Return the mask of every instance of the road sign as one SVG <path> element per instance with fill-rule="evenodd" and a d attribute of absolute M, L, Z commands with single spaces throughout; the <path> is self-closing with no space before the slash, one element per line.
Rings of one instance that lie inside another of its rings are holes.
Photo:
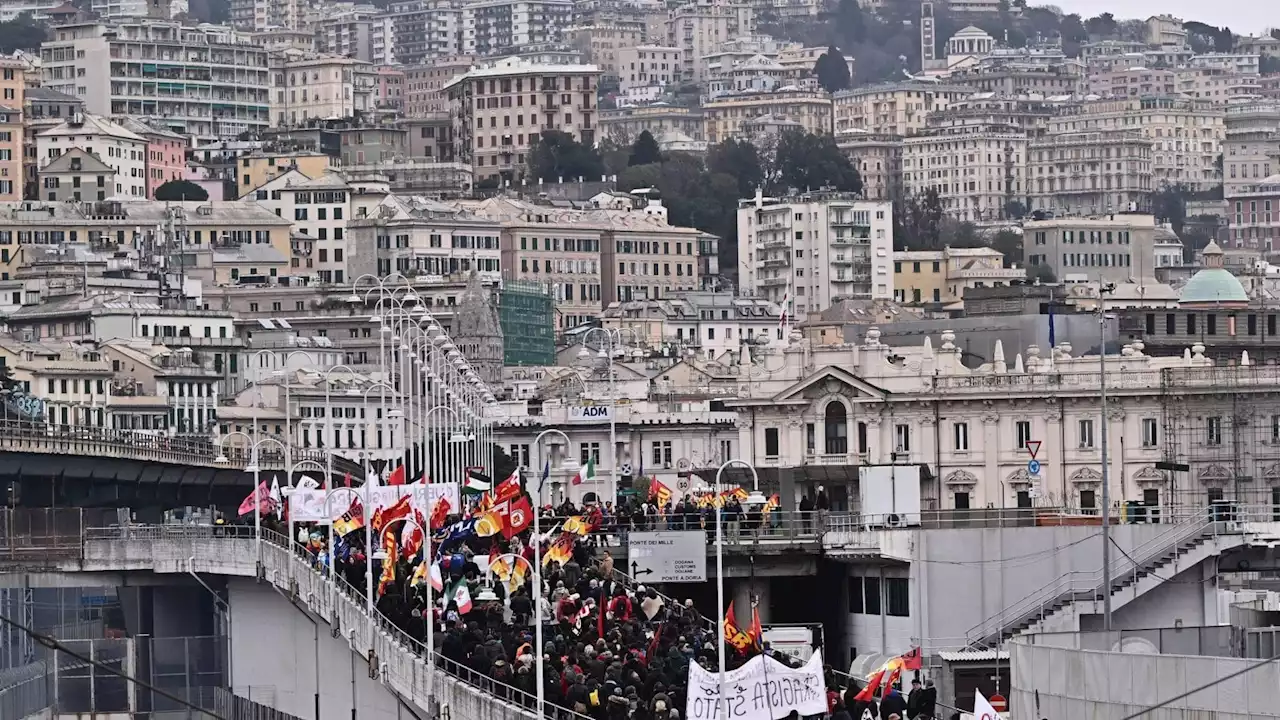
<path fill-rule="evenodd" d="M 1033 459 L 1028 462 L 1027 469 L 1029 474 L 1033 476 L 1038 476 L 1040 472 L 1041 466 L 1040 461 Z"/>
<path fill-rule="evenodd" d="M 628 559 L 633 571 L 633 578 L 642 582 L 669 583 L 698 583 L 706 581 L 706 535 L 701 531 L 685 531 L 633 532 L 628 536 Z"/>
<path fill-rule="evenodd" d="M 1028 440 L 1026 443 L 1026 447 L 1033 461 L 1037 456 L 1038 452 L 1042 444 L 1042 441 L 1036 440 Z"/>

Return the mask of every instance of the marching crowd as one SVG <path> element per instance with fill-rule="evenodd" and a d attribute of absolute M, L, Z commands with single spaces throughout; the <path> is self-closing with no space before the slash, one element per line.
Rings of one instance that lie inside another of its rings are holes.
<path fill-rule="evenodd" d="M 536 663 L 543 663 L 546 702 L 594 720 L 678 720 L 684 712 L 690 662 L 714 671 L 718 666 L 715 618 L 703 617 L 690 599 L 680 603 L 624 576 L 600 541 L 601 529 L 621 535 L 629 530 L 710 528 L 717 510 L 733 518 L 735 530 L 766 527 L 769 513 L 745 509 L 732 497 L 716 507 L 700 507 L 688 496 L 661 508 L 651 500 L 625 499 L 616 510 L 609 504 L 581 509 L 568 503 L 541 508 L 543 569 L 541 588 L 534 587 L 532 532 L 527 526 L 511 532 L 476 531 L 483 509 L 419 519 L 418 527 L 431 527 L 431 558 L 424 560 L 409 532 L 393 531 L 394 518 L 336 536 L 333 571 L 354 588 L 364 588 L 369 538 L 376 538 L 374 567 L 378 610 L 410 636 L 425 644 L 428 623 L 435 623 L 433 637 L 440 663 L 447 670 L 486 685 L 496 696 L 530 706 L 536 693 Z M 835 720 L 934 718 L 935 690 L 915 683 L 908 696 L 894 688 L 883 693 L 842 685 L 844 678 L 827 670 L 828 719 Z M 727 667 L 732 670 L 763 652 L 794 668 L 801 664 L 792 657 L 771 650 L 757 629 L 751 647 L 728 647 Z M 322 571 L 328 563 L 327 531 L 300 525 L 296 539 Z M 543 648 L 535 647 L 535 603 L 542 606 Z M 377 552 L 391 536 L 399 539 L 400 553 L 392 540 L 389 554 Z"/>

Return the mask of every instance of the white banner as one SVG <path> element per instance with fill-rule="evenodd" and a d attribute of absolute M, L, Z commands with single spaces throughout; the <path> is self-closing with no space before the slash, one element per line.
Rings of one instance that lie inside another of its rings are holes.
<path fill-rule="evenodd" d="M 354 498 L 363 496 L 363 488 L 336 488 L 332 491 L 297 489 L 289 495 L 289 515 L 297 522 L 314 522 L 325 524 L 347 510 Z M 424 518 L 428 518 L 436 503 L 442 498 L 447 499 L 452 513 L 457 513 L 460 506 L 460 490 L 458 482 L 447 483 L 419 484 L 395 486 L 379 486 L 372 488 L 373 501 L 369 509 L 370 515 L 379 508 L 391 507 L 405 494 L 410 495 L 412 507 L 422 513 Z M 325 501 L 327 496 L 332 496 L 332 500 Z"/>
<path fill-rule="evenodd" d="M 801 669 L 792 669 L 769 657 L 757 656 L 738 669 L 726 673 L 725 682 L 728 698 L 726 715 L 722 715 L 719 708 L 720 680 L 718 673 L 707 671 L 695 663 L 690 663 L 686 708 L 686 720 L 721 720 L 726 717 L 732 720 L 783 720 L 794 710 L 802 717 L 826 714 L 827 706 L 821 654 L 815 653 Z"/>

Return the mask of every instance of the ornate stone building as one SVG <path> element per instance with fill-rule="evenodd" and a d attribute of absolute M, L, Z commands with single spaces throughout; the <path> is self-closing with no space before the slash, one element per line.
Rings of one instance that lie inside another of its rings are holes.
<path fill-rule="evenodd" d="M 500 387 L 502 380 L 503 358 L 503 335 L 497 312 L 491 300 L 490 293 L 484 288 L 476 271 L 472 269 L 465 290 L 459 299 L 452 330 L 453 339 L 459 352 L 468 359 L 480 378 L 491 387 Z"/>

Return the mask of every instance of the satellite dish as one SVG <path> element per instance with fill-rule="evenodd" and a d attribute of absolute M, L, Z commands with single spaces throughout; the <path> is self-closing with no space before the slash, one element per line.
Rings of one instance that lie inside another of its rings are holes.
<path fill-rule="evenodd" d="M 1131 654 L 1156 655 L 1160 654 L 1158 647 L 1149 640 L 1142 637 L 1125 637 L 1115 644 L 1111 651 Z"/>

